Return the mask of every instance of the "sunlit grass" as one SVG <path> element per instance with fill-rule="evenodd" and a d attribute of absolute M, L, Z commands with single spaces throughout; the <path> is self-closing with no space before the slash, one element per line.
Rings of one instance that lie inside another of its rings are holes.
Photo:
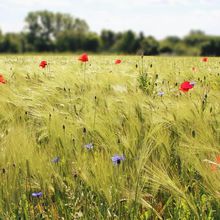
<path fill-rule="evenodd" d="M 199 58 L 182 58 L 144 57 L 143 67 L 141 57 L 120 57 L 122 64 L 114 65 L 115 56 L 90 56 L 90 60 L 86 65 L 85 80 L 82 66 L 77 57 L 67 56 L 48 56 L 44 57 L 34 56 L 7 56 L 0 58 L 0 71 L 8 82 L 0 85 L 0 219 L 158 219 L 219 219 L 220 176 L 218 169 L 212 172 L 211 165 L 220 153 L 220 62 L 218 58 L 210 58 L 208 63 L 201 62 Z M 185 80 L 197 82 L 195 87 L 187 93 L 179 92 L 179 85 Z M 118 165 L 114 165 L 111 158 L 116 154 L 125 155 L 125 160 Z M 140 74 L 147 74 L 147 87 L 140 87 Z M 49 61 L 49 69 L 40 69 L 39 64 L 42 59 Z M 32 192 L 42 192 L 43 196 L 38 198 L 32 196 Z M 84 145 L 93 143 L 94 149 L 87 149 Z M 57 163 L 51 161 L 57 157 L 61 158 Z M 162 97 L 158 96 L 159 91 L 165 92 Z M 196 67 L 196 72 L 192 71 L 192 67 Z"/>

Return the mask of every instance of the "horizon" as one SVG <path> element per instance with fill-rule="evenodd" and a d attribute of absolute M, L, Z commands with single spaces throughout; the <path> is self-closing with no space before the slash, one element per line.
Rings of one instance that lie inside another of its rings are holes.
<path fill-rule="evenodd" d="M 131 30 L 137 33 L 142 32 L 146 35 L 150 35 L 160 40 L 168 36 L 177 36 L 182 38 L 192 30 L 199 30 L 203 31 L 208 35 L 220 35 L 220 31 L 218 27 L 218 21 L 220 18 L 220 4 L 218 4 L 219 0 L 197 0 L 193 1 L 187 0 L 138 0 L 131 8 L 132 0 L 122 0 L 119 2 L 113 2 L 110 0 L 100 1 L 102 0 L 83 0 L 80 2 L 74 2 L 70 0 L 56 1 L 49 0 L 44 3 L 40 0 L 9 0 L 5 3 L 0 3 L 1 14 L 0 15 L 0 29 L 3 33 L 10 32 L 18 32 L 22 31 L 25 25 L 24 20 L 28 13 L 28 12 L 33 11 L 46 10 L 54 12 L 68 13 L 75 17 L 85 20 L 89 26 L 91 31 L 99 33 L 104 29 L 109 29 L 117 32 L 122 31 Z M 112 10 L 114 10 L 114 15 L 111 14 Z M 133 16 L 130 16 L 131 12 Z"/>

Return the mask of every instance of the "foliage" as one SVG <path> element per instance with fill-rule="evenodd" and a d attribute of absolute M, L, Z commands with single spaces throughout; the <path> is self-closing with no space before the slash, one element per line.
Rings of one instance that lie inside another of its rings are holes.
<path fill-rule="evenodd" d="M 218 36 L 210 36 L 199 30 L 192 30 L 189 34 L 182 38 L 174 36 L 169 36 L 159 41 L 152 36 L 145 36 L 143 32 L 137 34 L 131 30 L 129 30 L 122 32 L 115 32 L 111 30 L 102 30 L 100 34 L 95 33 L 90 31 L 87 22 L 81 19 L 73 17 L 69 14 L 61 13 L 56 13 L 45 10 L 46 11 L 41 11 L 29 12 L 25 19 L 25 26 L 23 31 L 19 33 L 10 33 L 2 34 L 0 30 L 0 53 L 14 53 L 37 52 L 66 52 L 85 51 L 111 53 L 115 53 L 147 55 L 169 55 L 192 56 L 197 56 L 201 55 L 210 56 L 219 56 L 220 41 Z"/>
<path fill-rule="evenodd" d="M 141 43 L 141 47 L 140 47 L 143 52 L 144 55 L 158 55 L 159 53 L 159 44 L 154 37 L 150 36 L 145 38 L 141 41 L 140 45 Z"/>

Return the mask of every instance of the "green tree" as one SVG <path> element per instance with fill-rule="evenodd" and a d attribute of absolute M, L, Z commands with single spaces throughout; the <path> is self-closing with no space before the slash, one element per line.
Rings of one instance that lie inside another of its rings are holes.
<path fill-rule="evenodd" d="M 89 29 L 88 26 L 85 21 L 78 19 L 73 18 L 72 16 L 67 14 L 55 13 L 47 11 L 38 11 L 36 12 L 30 12 L 26 18 L 25 20 L 26 22 L 26 27 L 25 29 L 27 33 L 27 42 L 29 45 L 28 49 L 32 50 L 43 51 L 53 51 L 55 48 L 55 44 L 57 36 L 61 33 L 66 31 L 70 31 L 78 33 L 87 33 Z"/>
<path fill-rule="evenodd" d="M 136 52 L 136 49 L 138 48 L 135 48 L 136 44 L 136 37 L 134 32 L 130 30 L 128 31 L 127 31 L 123 33 L 118 33 L 117 35 L 116 42 L 114 46 L 114 50 L 127 53 L 132 53 Z"/>
<path fill-rule="evenodd" d="M 196 47 L 202 46 L 200 45 L 205 42 L 206 40 L 207 42 L 207 37 L 204 32 L 203 32 L 199 30 L 192 30 L 188 35 L 184 37 L 183 41 L 187 46 Z"/>
<path fill-rule="evenodd" d="M 95 33 L 90 33 L 86 35 L 85 38 L 83 46 L 83 49 L 87 51 L 97 52 L 99 49 L 101 44 L 100 37 Z"/>
<path fill-rule="evenodd" d="M 100 37 L 101 39 L 102 49 L 106 51 L 106 50 L 108 51 L 112 48 L 116 41 L 116 35 L 113 31 L 109 30 L 102 30 Z"/>
<path fill-rule="evenodd" d="M 149 36 L 147 37 L 146 37 L 142 40 L 140 44 L 141 46 L 141 50 L 143 51 L 144 55 L 158 55 L 159 53 L 159 43 L 154 37 L 150 36 Z"/>
<path fill-rule="evenodd" d="M 160 41 L 160 53 L 173 54 L 175 53 L 175 48 L 177 45 L 177 44 L 181 42 L 181 39 L 179 37 L 173 36 L 169 36 L 164 39 L 165 40 Z"/>
<path fill-rule="evenodd" d="M 70 30 L 66 30 L 66 31 L 61 32 L 57 35 L 56 40 L 56 49 L 61 52 L 68 51 L 74 51 L 81 50 L 85 41 L 85 35 L 84 35 L 81 33 L 74 31 Z"/>
<path fill-rule="evenodd" d="M 2 38 L 0 45 L 0 52 L 12 53 L 16 53 L 23 52 L 22 49 L 21 44 L 22 46 L 21 41 L 21 35 L 19 34 L 12 33 L 8 33 L 3 37 Z"/>
<path fill-rule="evenodd" d="M 202 44 L 201 49 L 201 55 L 206 56 L 220 56 L 220 37 L 209 37 L 209 40 Z"/>

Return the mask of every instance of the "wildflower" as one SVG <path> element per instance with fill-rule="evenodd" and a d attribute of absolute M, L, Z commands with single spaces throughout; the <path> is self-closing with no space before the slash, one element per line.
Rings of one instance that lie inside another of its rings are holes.
<path fill-rule="evenodd" d="M 217 165 L 215 164 L 211 164 L 211 171 L 213 171 L 213 172 L 217 170 Z"/>
<path fill-rule="evenodd" d="M 32 193 L 33 198 L 34 197 L 38 197 L 38 198 L 42 196 L 44 194 L 41 192 L 36 192 Z"/>
<path fill-rule="evenodd" d="M 215 163 L 211 164 L 211 169 L 212 171 L 216 171 L 218 166 L 219 164 L 220 166 L 220 155 L 218 155 L 215 160 Z"/>
<path fill-rule="evenodd" d="M 158 92 L 158 96 L 162 97 L 165 93 L 163 91 L 159 91 L 161 92 Z"/>
<path fill-rule="evenodd" d="M 220 156 L 219 154 L 216 158 L 216 161 L 219 165 L 220 163 Z"/>
<path fill-rule="evenodd" d="M 89 61 L 87 53 L 83 53 L 79 58 L 78 60 L 80 60 L 82 62 L 88 62 Z"/>
<path fill-rule="evenodd" d="M 47 61 L 44 60 L 40 62 L 42 63 L 39 64 L 39 68 L 40 66 L 43 70 L 48 64 Z"/>
<path fill-rule="evenodd" d="M 60 157 L 56 157 L 51 161 L 54 163 L 58 163 L 60 161 Z"/>
<path fill-rule="evenodd" d="M 122 162 L 121 161 L 125 160 L 125 159 L 124 155 L 120 156 L 116 154 L 116 156 L 115 154 L 112 158 L 112 161 L 114 165 L 118 165 Z"/>
<path fill-rule="evenodd" d="M 127 87 L 123 85 L 118 84 L 113 86 L 112 87 L 115 92 L 119 92 L 124 93 L 122 92 L 127 92 Z"/>
<path fill-rule="evenodd" d="M 195 86 L 196 82 L 194 81 L 190 81 L 190 85 Z"/>
<path fill-rule="evenodd" d="M 208 62 L 208 57 L 204 57 L 203 59 L 202 57 L 202 62 Z"/>
<path fill-rule="evenodd" d="M 90 143 L 83 146 L 83 147 L 89 150 L 93 149 L 94 147 L 92 143 Z"/>
<path fill-rule="evenodd" d="M 192 82 L 186 81 L 184 82 L 180 85 L 179 91 L 180 90 L 184 92 L 187 92 L 194 87 L 195 83 L 196 82 Z"/>
<path fill-rule="evenodd" d="M 118 60 L 115 60 L 115 64 L 120 64 L 122 61 L 120 59 L 116 59 Z"/>
<path fill-rule="evenodd" d="M 4 75 L 0 75 L 0 83 L 5 84 L 6 82 L 6 81 L 3 76 Z"/>

